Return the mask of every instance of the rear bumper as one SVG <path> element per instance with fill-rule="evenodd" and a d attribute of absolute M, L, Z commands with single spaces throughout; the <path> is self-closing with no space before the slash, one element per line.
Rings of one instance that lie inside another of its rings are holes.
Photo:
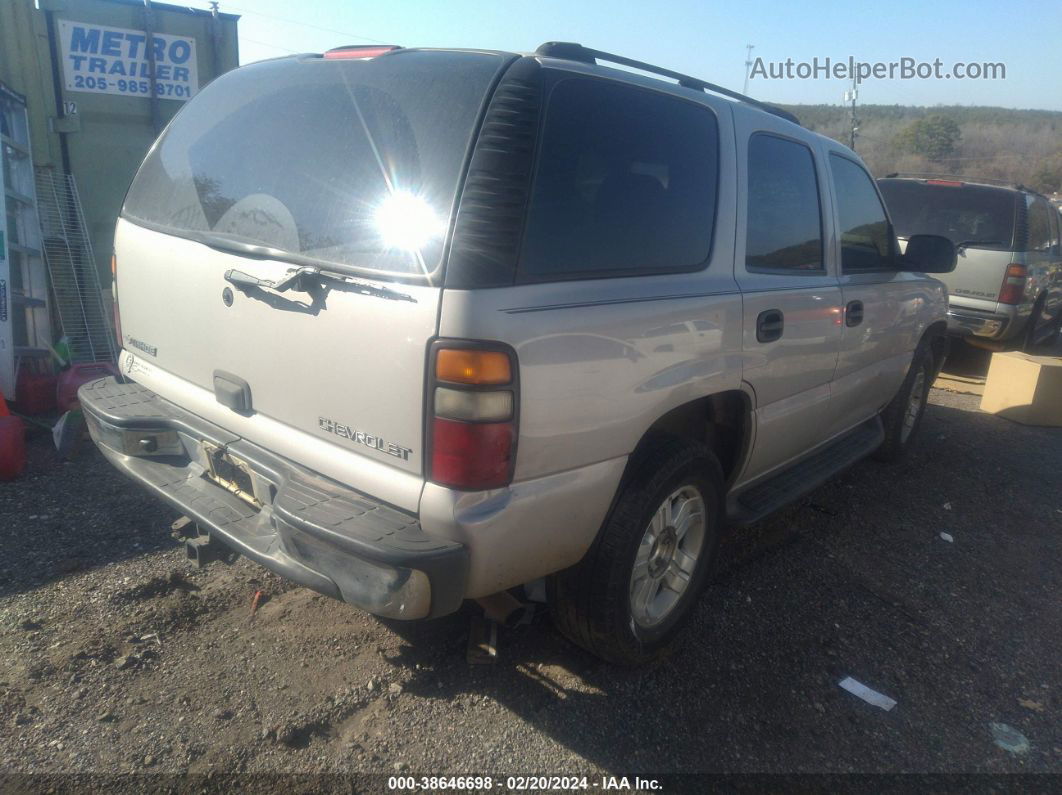
<path fill-rule="evenodd" d="M 949 333 L 958 336 L 967 337 L 971 336 L 983 338 L 987 340 L 1001 340 L 1010 336 L 1010 332 L 1014 326 L 1014 316 L 1010 314 L 983 311 L 959 307 L 949 307 L 947 314 L 948 329 Z"/>
<path fill-rule="evenodd" d="M 197 522 L 215 538 L 279 575 L 383 617 L 413 619 L 439 616 L 455 611 L 464 599 L 469 567 L 468 552 L 462 544 L 424 532 L 417 518 L 325 478 L 250 443 L 174 405 L 135 383 L 120 383 L 113 376 L 81 386 L 79 397 L 93 441 L 113 465 Z M 212 446 L 244 464 L 260 508 L 211 480 L 207 448 Z"/>

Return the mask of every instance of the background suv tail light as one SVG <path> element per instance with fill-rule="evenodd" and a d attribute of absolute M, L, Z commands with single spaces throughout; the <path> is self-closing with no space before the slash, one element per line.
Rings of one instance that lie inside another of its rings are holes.
<path fill-rule="evenodd" d="M 464 490 L 481 490 L 505 486 L 511 481 L 515 457 L 518 399 L 516 352 L 500 344 L 457 341 L 442 341 L 434 345 L 430 354 L 430 372 L 428 405 L 430 418 L 429 437 L 430 452 L 429 479 L 438 484 Z"/>
<path fill-rule="evenodd" d="M 1027 277 L 1027 270 L 1025 265 L 1015 264 L 1008 265 L 998 298 L 999 303 L 1016 305 L 1021 303 L 1024 295 Z"/>

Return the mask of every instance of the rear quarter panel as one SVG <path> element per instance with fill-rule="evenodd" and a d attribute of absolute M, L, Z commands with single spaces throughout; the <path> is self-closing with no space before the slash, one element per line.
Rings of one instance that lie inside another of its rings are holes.
<path fill-rule="evenodd" d="M 717 250 L 720 265 L 718 274 L 705 273 L 529 286 L 483 291 L 444 291 L 440 336 L 500 340 L 514 346 L 519 360 L 521 390 L 519 440 L 514 480 L 521 481 L 628 455 L 655 420 L 674 407 L 711 393 L 740 388 L 741 298 L 733 281 L 728 254 Z M 722 236 L 717 249 L 728 249 L 731 243 Z"/>

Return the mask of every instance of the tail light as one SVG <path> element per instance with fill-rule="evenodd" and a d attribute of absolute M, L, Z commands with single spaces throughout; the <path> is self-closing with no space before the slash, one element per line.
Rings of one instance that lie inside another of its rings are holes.
<path fill-rule="evenodd" d="M 1014 305 L 1020 304 L 1023 299 L 1027 278 L 1027 271 L 1026 266 L 1017 263 L 1008 265 L 998 298 L 999 303 Z"/>
<path fill-rule="evenodd" d="M 115 333 L 117 345 L 119 349 L 123 347 L 123 337 L 120 318 L 118 296 L 117 271 L 116 256 L 112 254 L 111 261 L 111 283 L 112 307 Z"/>
<path fill-rule="evenodd" d="M 496 344 L 445 341 L 437 344 L 431 352 L 429 395 L 430 427 L 430 466 L 429 479 L 438 484 L 464 490 L 483 490 L 507 485 L 512 479 L 517 431 L 518 392 L 516 358 L 512 350 Z"/>
<path fill-rule="evenodd" d="M 402 48 L 396 45 L 351 45 L 328 50 L 323 54 L 323 58 L 327 60 L 352 59 L 365 59 L 377 57 Z"/>

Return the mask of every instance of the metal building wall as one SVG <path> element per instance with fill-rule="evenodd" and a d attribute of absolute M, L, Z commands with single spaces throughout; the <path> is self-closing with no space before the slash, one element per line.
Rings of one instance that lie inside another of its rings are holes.
<path fill-rule="evenodd" d="M 59 137 L 48 134 L 49 118 L 55 116 L 55 103 L 48 50 L 48 43 L 43 14 L 35 10 L 33 0 L 1 0 L 0 5 L 0 82 L 26 98 L 33 159 L 38 166 L 60 166 Z"/>
<path fill-rule="evenodd" d="M 62 142 L 64 138 L 69 168 L 77 182 L 103 288 L 109 289 L 114 225 L 130 180 L 157 134 L 150 98 L 81 92 L 67 89 L 64 83 L 59 42 L 54 42 L 58 75 L 54 75 L 50 35 L 58 37 L 60 20 L 80 22 L 144 31 L 147 9 L 143 0 L 40 0 L 37 10 L 32 0 L 1 0 L 0 5 L 0 81 L 27 97 L 35 164 L 63 169 Z M 218 75 L 238 66 L 237 16 L 151 2 L 153 32 L 195 38 L 199 90 Z M 161 98 L 158 102 L 158 125 L 160 130 L 185 103 L 178 99 Z"/>

